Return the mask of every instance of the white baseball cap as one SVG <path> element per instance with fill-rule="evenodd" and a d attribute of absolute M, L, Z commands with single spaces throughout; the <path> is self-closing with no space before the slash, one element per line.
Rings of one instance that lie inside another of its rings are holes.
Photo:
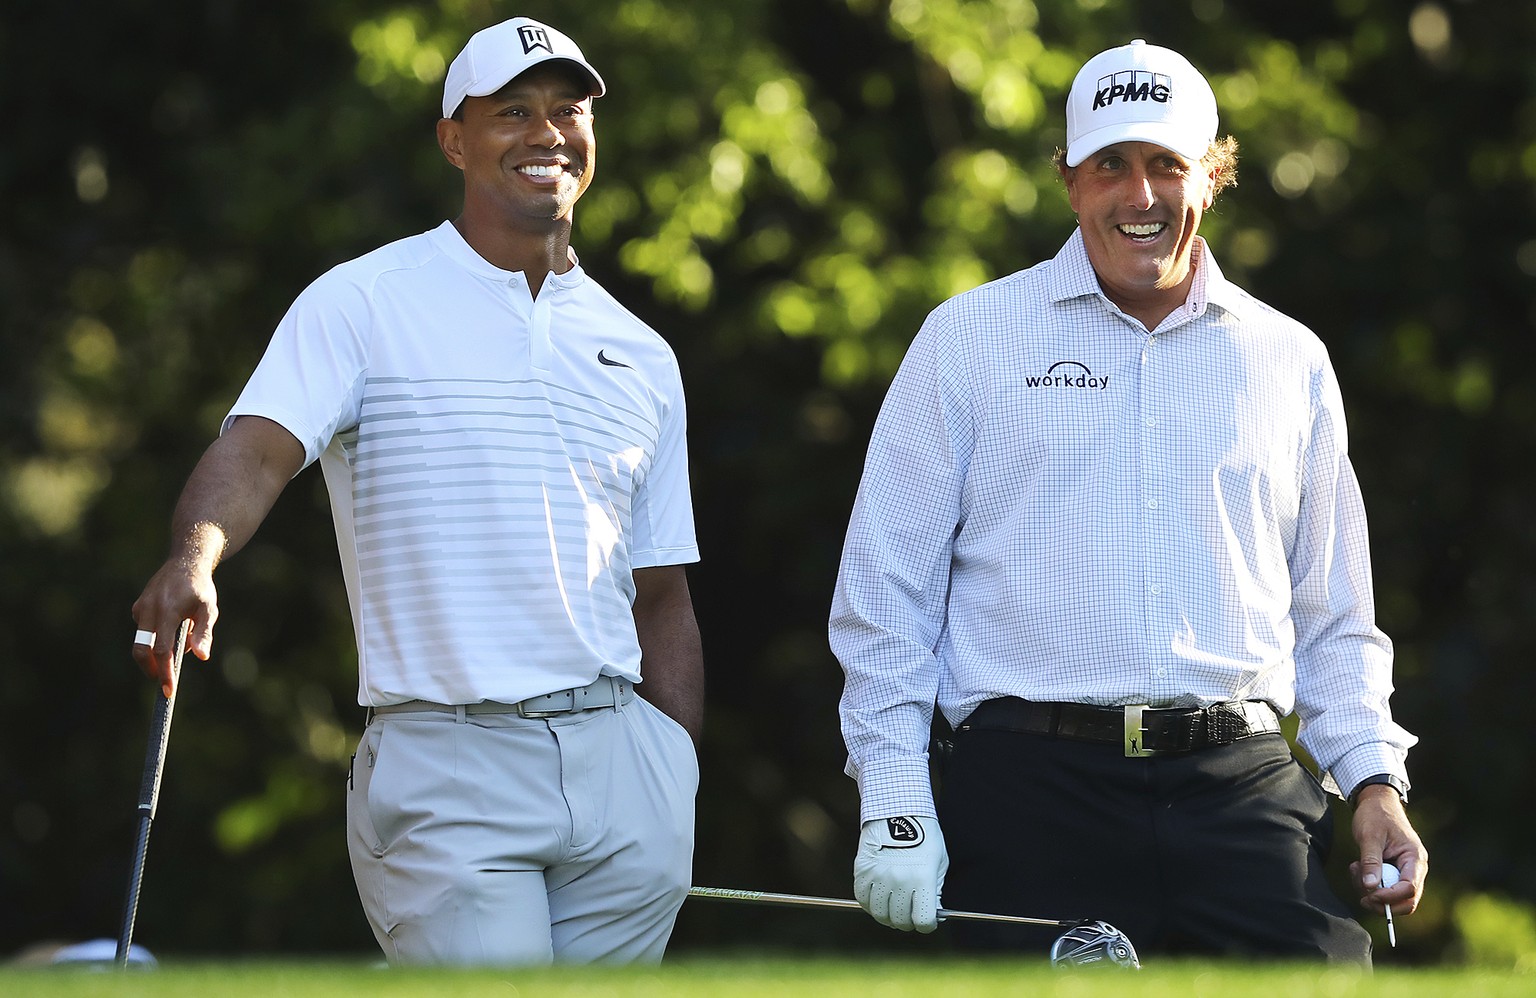
<path fill-rule="evenodd" d="M 1190 62 L 1175 51 L 1137 39 L 1124 46 L 1107 50 L 1091 58 L 1077 73 L 1067 100 L 1067 140 L 1066 166 L 1075 167 L 1093 153 L 1111 144 L 1128 141 L 1142 141 L 1159 145 L 1195 163 L 1202 159 L 1215 139 L 1218 122 L 1215 96 L 1208 82 Z"/>
<path fill-rule="evenodd" d="M 491 95 L 519 75 L 537 65 L 552 60 L 561 60 L 574 64 L 588 75 L 591 96 L 602 96 L 605 92 L 604 82 L 572 39 L 552 27 L 527 17 L 516 17 L 474 33 L 450 65 L 444 84 L 443 117 L 451 117 L 466 97 Z"/>

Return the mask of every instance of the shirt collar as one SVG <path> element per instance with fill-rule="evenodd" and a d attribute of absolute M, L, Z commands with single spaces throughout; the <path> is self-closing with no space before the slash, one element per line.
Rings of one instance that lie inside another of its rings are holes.
<path fill-rule="evenodd" d="M 1189 319 L 1202 315 L 1208 305 L 1214 305 L 1240 318 L 1246 296 L 1240 288 L 1226 280 L 1206 241 L 1197 235 L 1194 253 L 1197 264 L 1189 295 L 1181 308 Z M 1091 263 L 1079 228 L 1075 230 L 1050 264 L 1048 290 L 1051 302 L 1062 302 L 1076 298 L 1094 296 L 1106 301 Z"/>
<path fill-rule="evenodd" d="M 1247 296 L 1239 287 L 1225 278 L 1207 242 L 1197 235 L 1198 264 L 1189 300 L 1198 309 L 1193 314 L 1202 313 L 1207 305 L 1213 305 L 1241 319 Z"/>
<path fill-rule="evenodd" d="M 504 283 L 522 273 L 503 270 L 490 263 L 465 241 L 462 235 L 451 221 L 445 221 L 428 234 L 435 244 L 454 262 L 478 276 Z M 565 288 L 576 287 L 585 277 L 574 248 L 568 248 L 568 256 L 572 264 L 572 268 L 563 274 L 549 273 L 545 279 L 545 285 Z"/>

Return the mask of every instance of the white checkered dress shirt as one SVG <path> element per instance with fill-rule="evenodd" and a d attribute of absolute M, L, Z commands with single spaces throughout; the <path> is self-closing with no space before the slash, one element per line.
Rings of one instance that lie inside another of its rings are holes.
<path fill-rule="evenodd" d="M 982 700 L 1003 696 L 1107 705 L 1193 706 L 1234 699 L 1262 699 L 1301 718 L 1301 743 L 1344 790 L 1379 772 L 1406 778 L 1405 753 L 1417 740 L 1390 719 L 1392 644 L 1375 625 L 1365 512 L 1350 460 L 1340 391 L 1325 348 L 1313 333 L 1226 281 L 1202 240 L 1190 298 L 1150 333 L 1104 297 L 1076 232 L 1055 259 L 957 296 L 933 311 L 909 350 L 875 426 L 843 553 L 830 622 L 830 643 L 848 676 L 840 708 L 850 774 L 859 781 L 863 820 L 900 814 L 934 814 L 926 753 L 934 704 L 956 725 Z"/>

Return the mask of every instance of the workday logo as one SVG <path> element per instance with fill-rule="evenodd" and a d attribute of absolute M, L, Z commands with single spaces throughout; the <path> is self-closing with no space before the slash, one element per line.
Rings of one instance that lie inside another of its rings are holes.
<path fill-rule="evenodd" d="M 1052 365 L 1044 375 L 1026 375 L 1023 380 L 1028 388 L 1057 388 L 1065 390 L 1075 390 L 1079 389 L 1103 391 L 1107 388 L 1108 376 L 1097 376 L 1085 365 L 1076 361 L 1061 361 Z"/>
<path fill-rule="evenodd" d="M 1092 107 L 1093 111 L 1106 108 L 1117 101 L 1124 103 L 1148 101 L 1164 104 L 1171 99 L 1172 78 L 1168 75 L 1141 70 L 1124 70 L 1099 78 Z"/>

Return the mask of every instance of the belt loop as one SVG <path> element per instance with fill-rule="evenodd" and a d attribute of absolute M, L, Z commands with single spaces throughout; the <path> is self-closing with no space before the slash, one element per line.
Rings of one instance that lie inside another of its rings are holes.
<path fill-rule="evenodd" d="M 460 703 L 454 706 L 455 723 L 463 724 L 467 722 L 467 710 L 465 704 Z"/>
<path fill-rule="evenodd" d="M 1228 708 L 1221 702 L 1206 706 L 1199 712 L 1197 725 L 1193 727 L 1191 733 L 1193 742 L 1197 747 L 1202 741 L 1206 745 L 1219 746 L 1230 744 L 1233 739 L 1229 735 L 1227 720 L 1228 716 Z"/>

